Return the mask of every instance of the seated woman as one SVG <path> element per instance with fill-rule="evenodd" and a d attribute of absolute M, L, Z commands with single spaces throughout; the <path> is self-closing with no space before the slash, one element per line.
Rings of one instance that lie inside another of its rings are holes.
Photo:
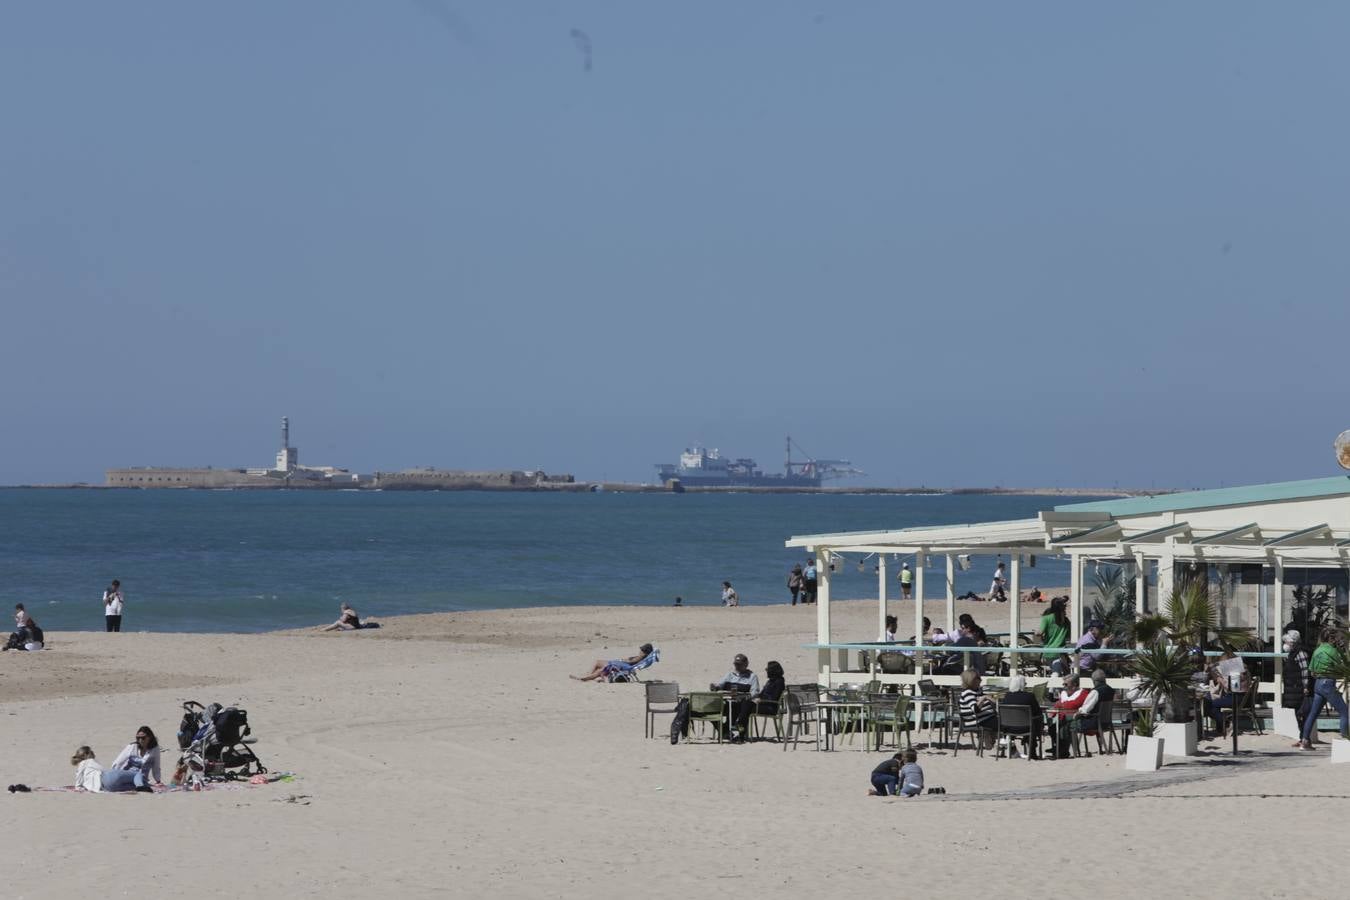
<path fill-rule="evenodd" d="M 22 602 L 15 605 L 16 631 L 10 634 L 8 640 L 0 650 L 43 650 L 44 635 L 42 630 L 26 611 Z"/>
<path fill-rule="evenodd" d="M 162 784 L 161 771 L 161 753 L 156 736 L 150 727 L 144 725 L 137 729 L 134 741 L 127 745 L 113 762 L 109 771 L 119 771 L 138 772 L 142 774 L 146 783 Z"/>
<path fill-rule="evenodd" d="M 352 630 L 361 629 L 363 626 L 356 611 L 344 601 L 340 606 L 340 616 L 338 620 L 331 624 L 320 628 L 321 631 L 346 630 Z"/>
<path fill-rule="evenodd" d="M 1234 709 L 1250 686 L 1250 677 L 1243 660 L 1230 649 L 1226 649 L 1219 663 L 1207 669 L 1208 681 L 1206 686 L 1207 694 L 1204 698 L 1204 712 L 1207 717 L 1213 719 L 1216 725 L 1216 734 L 1222 729 L 1223 721 L 1220 713 L 1221 709 Z M 1234 676 L 1238 676 L 1240 681 L 1240 689 L 1238 694 L 1232 693 L 1230 679 Z"/>
<path fill-rule="evenodd" d="M 962 691 L 960 695 L 960 713 L 963 727 L 977 729 L 985 748 L 993 747 L 997 728 L 997 710 L 994 701 L 983 694 L 981 686 L 982 676 L 972 668 L 962 672 Z"/>
<path fill-rule="evenodd" d="M 631 669 L 653 652 L 653 646 L 649 643 L 641 645 L 637 655 L 623 659 L 603 660 L 594 661 L 592 670 L 584 676 L 569 675 L 573 680 L 584 681 L 595 681 L 607 677 L 611 672 Z"/>
<path fill-rule="evenodd" d="M 78 748 L 71 760 L 72 765 L 77 766 L 75 785 L 77 789 L 90 792 L 152 792 L 151 788 L 145 781 L 144 774 L 139 770 L 105 770 L 97 761 L 91 748 L 86 745 Z"/>
<path fill-rule="evenodd" d="M 1013 674 L 1008 681 L 1008 692 L 1001 702 L 1001 705 L 1027 707 L 1030 714 L 1030 726 L 1002 724 L 1002 729 L 1005 734 L 1026 738 L 1028 756 L 1035 758 L 1036 754 L 1035 750 L 1040 744 L 1040 737 L 1043 727 L 1043 721 L 1039 702 L 1035 694 L 1027 690 L 1025 677 L 1019 674 Z M 1015 747 L 1009 753 L 1014 756 Z"/>
<path fill-rule="evenodd" d="M 747 735 L 749 719 L 752 713 L 773 716 L 777 714 L 780 700 L 786 688 L 784 670 L 778 661 L 770 660 L 765 667 L 766 679 L 758 693 L 736 700 L 734 704 L 732 741 L 744 741 Z"/>

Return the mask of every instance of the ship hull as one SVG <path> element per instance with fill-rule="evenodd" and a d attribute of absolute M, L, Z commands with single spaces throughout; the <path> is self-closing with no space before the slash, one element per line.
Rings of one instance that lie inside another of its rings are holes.
<path fill-rule="evenodd" d="M 661 470 L 660 475 L 663 482 L 678 480 L 682 486 L 693 487 L 821 487 L 820 477 L 795 475 L 791 476 L 771 475 L 734 476 L 696 472 L 684 473 L 677 469 Z"/>

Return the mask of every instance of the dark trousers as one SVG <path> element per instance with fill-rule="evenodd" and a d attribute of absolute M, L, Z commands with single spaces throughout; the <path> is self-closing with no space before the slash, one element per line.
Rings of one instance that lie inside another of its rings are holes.
<path fill-rule="evenodd" d="M 871 783 L 877 794 L 883 796 L 894 795 L 898 793 L 899 781 L 897 776 L 884 773 L 873 773 L 871 777 Z"/>
<path fill-rule="evenodd" d="M 106 632 L 120 632 L 122 615 L 105 615 Z"/>
<path fill-rule="evenodd" d="M 799 589 L 789 589 L 792 598 L 791 603 L 793 605 L 797 605 L 798 598 L 800 591 Z"/>
<path fill-rule="evenodd" d="M 818 588 L 818 583 L 814 581 L 807 581 L 804 586 L 803 593 L 803 603 L 812 604 L 816 603 Z"/>
<path fill-rule="evenodd" d="M 752 713 L 756 712 L 767 715 L 773 715 L 777 713 L 777 703 L 769 701 L 755 701 L 748 698 L 737 699 L 733 704 L 733 727 L 744 735 L 747 731 L 750 717 Z"/>

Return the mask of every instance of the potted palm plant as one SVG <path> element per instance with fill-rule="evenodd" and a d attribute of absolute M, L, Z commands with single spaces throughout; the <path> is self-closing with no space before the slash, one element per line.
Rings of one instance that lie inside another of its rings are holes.
<path fill-rule="evenodd" d="M 1164 613 L 1142 617 L 1134 623 L 1133 636 L 1141 648 L 1135 657 L 1135 672 L 1144 691 L 1154 698 L 1155 718 L 1155 736 L 1164 737 L 1166 755 L 1194 756 L 1197 738 L 1196 724 L 1192 718 L 1193 692 L 1192 675 L 1196 671 L 1195 656 L 1210 646 L 1227 646 L 1241 649 L 1250 645 L 1251 635 L 1247 629 L 1220 625 L 1217 606 L 1204 576 L 1179 578 L 1168 599 Z"/>
<path fill-rule="evenodd" d="M 1148 753 L 1182 756 L 1194 755 L 1196 744 L 1195 722 L 1190 718 L 1190 703 L 1193 665 L 1189 653 L 1181 647 L 1156 641 L 1138 649 L 1133 659 L 1133 670 L 1139 681 L 1140 690 L 1154 702 L 1146 714 L 1150 737 L 1158 741 L 1158 746 L 1144 745 L 1150 749 L 1140 751 L 1140 759 L 1146 759 Z M 1137 740 L 1131 737 L 1131 753 Z M 1127 755 L 1127 767 L 1134 767 Z"/>
<path fill-rule="evenodd" d="M 1126 748 L 1126 768 L 1130 770 L 1143 771 L 1155 771 L 1161 766 L 1165 739 L 1153 736 L 1154 726 L 1154 712 L 1151 708 L 1134 710 L 1133 733 L 1129 738 Z"/>

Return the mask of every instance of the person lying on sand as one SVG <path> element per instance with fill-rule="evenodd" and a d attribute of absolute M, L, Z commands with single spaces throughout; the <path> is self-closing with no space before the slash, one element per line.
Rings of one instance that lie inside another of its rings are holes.
<path fill-rule="evenodd" d="M 104 769 L 96 760 L 93 752 L 87 745 L 79 747 L 71 759 L 71 764 L 76 766 L 76 787 L 86 792 L 153 792 L 140 769 L 130 770 Z"/>
<path fill-rule="evenodd" d="M 652 653 L 653 647 L 650 643 L 641 646 L 637 655 L 620 660 L 597 660 L 593 662 L 593 666 L 590 672 L 583 676 L 569 675 L 573 680 L 584 681 L 595 681 L 605 677 L 612 669 L 635 666 Z"/>

